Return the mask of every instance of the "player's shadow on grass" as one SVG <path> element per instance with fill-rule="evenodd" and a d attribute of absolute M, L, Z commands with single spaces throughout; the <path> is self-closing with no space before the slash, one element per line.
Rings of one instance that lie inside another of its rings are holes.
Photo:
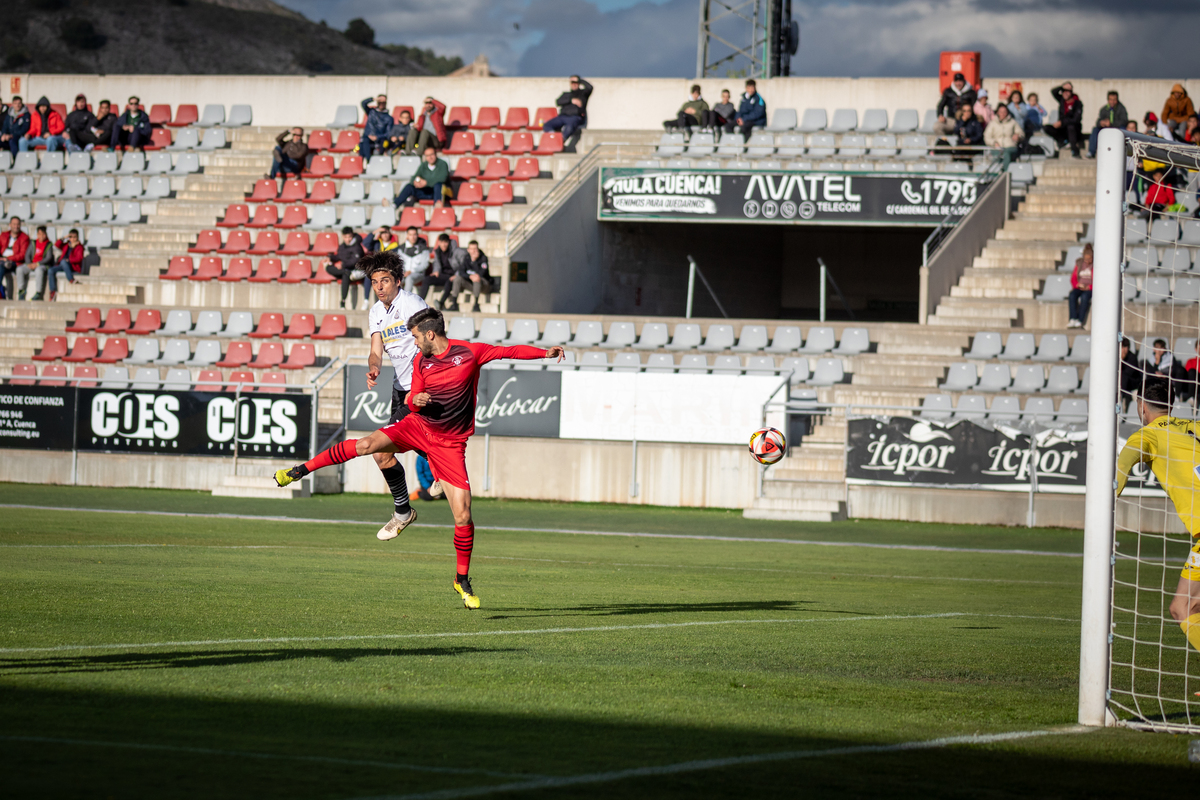
<path fill-rule="evenodd" d="M 488 619 L 577 616 L 599 617 L 656 614 L 693 613 L 739 613 L 765 611 L 815 611 L 804 607 L 817 601 L 770 601 L 738 601 L 683 603 L 641 603 L 586 605 L 554 609 L 539 609 L 540 613 L 522 613 L 491 615 Z M 839 611 L 823 609 L 827 613 L 861 614 L 857 611 Z"/>
<path fill-rule="evenodd" d="M 369 657 L 401 658 L 422 657 L 449 657 L 482 653 L 515 652 L 514 648 L 433 647 L 411 649 L 376 647 L 372 648 L 326 648 L 188 651 L 129 653 L 26 659 L 0 659 L 0 675 L 30 675 L 113 672 L 152 669 L 180 669 L 261 664 L 308 659 L 324 659 L 337 663 L 346 663 Z"/>

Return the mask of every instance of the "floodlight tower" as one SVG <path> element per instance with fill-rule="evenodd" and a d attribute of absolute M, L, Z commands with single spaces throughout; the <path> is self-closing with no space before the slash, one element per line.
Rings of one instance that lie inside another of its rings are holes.
<path fill-rule="evenodd" d="M 699 0 L 699 24 L 696 74 L 700 78 L 719 75 L 717 69 L 724 65 L 732 66 L 739 59 L 745 59 L 745 76 L 762 79 L 790 75 L 790 60 L 799 48 L 799 24 L 792 19 L 791 0 Z"/>

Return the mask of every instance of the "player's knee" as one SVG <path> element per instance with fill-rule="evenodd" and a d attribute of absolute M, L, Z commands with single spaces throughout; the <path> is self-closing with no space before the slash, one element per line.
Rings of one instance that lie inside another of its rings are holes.
<path fill-rule="evenodd" d="M 1190 615 L 1191 607 L 1196 603 L 1190 603 L 1183 598 L 1177 598 L 1170 605 L 1169 610 L 1172 617 L 1175 621 L 1181 623 L 1187 620 Z"/>
<path fill-rule="evenodd" d="M 379 468 L 383 469 L 390 468 L 396 461 L 394 454 L 382 452 L 375 452 L 372 455 Z"/>

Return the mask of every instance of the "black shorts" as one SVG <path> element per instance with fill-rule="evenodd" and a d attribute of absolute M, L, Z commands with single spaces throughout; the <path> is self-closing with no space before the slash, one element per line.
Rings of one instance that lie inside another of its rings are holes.
<path fill-rule="evenodd" d="M 396 388 L 394 384 L 393 386 L 391 412 L 389 424 L 395 424 L 412 412 L 407 405 L 406 401 L 408 390 Z"/>

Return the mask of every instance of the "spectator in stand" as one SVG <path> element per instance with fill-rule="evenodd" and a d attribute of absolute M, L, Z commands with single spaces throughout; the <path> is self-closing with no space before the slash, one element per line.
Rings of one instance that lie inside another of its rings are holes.
<path fill-rule="evenodd" d="M 1143 120 L 1146 134 L 1164 139 L 1168 141 L 1174 141 L 1174 136 L 1172 131 L 1168 125 L 1162 121 L 1152 112 L 1147 112 Z"/>
<path fill-rule="evenodd" d="M 411 182 L 405 185 L 393 201 L 395 208 L 418 200 L 427 199 L 434 201 L 435 208 L 443 206 L 446 192 L 449 187 L 450 170 L 447 163 L 438 157 L 436 149 L 430 145 L 424 149 L 423 158 Z M 387 205 L 386 198 L 382 204 Z"/>
<path fill-rule="evenodd" d="M 419 236 L 419 229 L 415 226 L 409 226 L 406 231 L 406 241 L 397 251 L 403 265 L 404 290 L 412 293 L 419 292 L 422 299 L 427 291 L 424 280 L 429 269 L 431 261 L 431 252 L 426 241 Z"/>
<path fill-rule="evenodd" d="M 399 244 L 391 228 L 386 226 L 381 226 L 368 233 L 363 240 L 363 248 L 366 253 L 385 252 L 398 249 Z M 368 309 L 372 295 L 372 289 L 369 275 L 365 275 L 362 282 L 364 300 Z"/>
<path fill-rule="evenodd" d="M 304 139 L 304 129 L 298 126 L 284 131 L 277 135 L 276 140 L 277 144 L 273 151 L 273 161 L 271 169 L 267 177 L 273 181 L 277 176 L 284 180 L 288 174 L 299 176 L 307 166 L 311 157 L 315 152 L 310 149 Z"/>
<path fill-rule="evenodd" d="M 32 300 L 42 300 L 48 272 L 54 265 L 54 247 L 48 237 L 46 226 L 38 226 L 34 239 L 26 250 L 25 261 L 17 270 L 17 299 L 25 299 L 29 276 L 33 275 L 33 292 L 27 299 Z"/>
<path fill-rule="evenodd" d="M 757 91 L 756 82 L 752 79 L 748 79 L 745 83 L 745 91 L 740 99 L 737 115 L 735 119 L 736 126 L 740 128 L 743 135 L 748 139 L 754 127 L 762 127 L 766 125 L 767 117 L 767 111 L 765 101 Z"/>
<path fill-rule="evenodd" d="M 19 152 L 21 142 L 29 131 L 31 124 L 31 115 L 29 109 L 25 107 L 20 96 L 14 95 L 0 126 L 0 145 L 7 147 L 14 156 Z"/>
<path fill-rule="evenodd" d="M 410 127 L 406 135 L 405 148 L 406 153 L 424 153 L 427 148 L 444 149 L 447 144 L 447 136 L 444 121 L 446 106 L 432 97 L 426 97 L 420 114 L 415 122 Z"/>
<path fill-rule="evenodd" d="M 326 272 L 341 282 L 341 308 L 353 311 L 357 303 L 357 288 L 351 296 L 351 288 L 366 277 L 362 270 L 357 269 L 357 264 L 364 254 L 363 239 L 348 225 L 341 230 L 341 242 L 333 255 L 326 257 L 323 263 Z M 347 306 L 347 295 L 350 295 L 350 302 Z M 364 296 L 364 304 L 368 300 Z"/>
<path fill-rule="evenodd" d="M 1073 87 L 1070 82 L 1066 82 L 1050 91 L 1059 105 L 1059 118 L 1054 123 L 1044 125 L 1043 131 L 1055 140 L 1060 149 L 1065 143 L 1069 144 L 1073 157 L 1079 157 L 1080 153 L 1079 141 L 1082 130 L 1083 103 L 1073 92 Z"/>
<path fill-rule="evenodd" d="M 1162 376 L 1171 377 L 1174 361 L 1172 354 L 1167 347 L 1166 341 L 1162 339 L 1156 339 L 1153 343 L 1152 352 L 1144 355 L 1149 372 Z"/>
<path fill-rule="evenodd" d="M 1110 90 L 1107 95 L 1107 104 L 1101 109 L 1098 119 L 1091 132 L 1089 141 L 1088 158 L 1095 158 L 1099 134 L 1104 128 L 1113 127 L 1125 130 L 1129 121 L 1127 111 L 1120 101 L 1118 91 Z"/>
<path fill-rule="evenodd" d="M 480 312 L 479 299 L 481 291 L 485 296 L 485 302 L 490 302 L 490 298 L 492 286 L 487 257 L 480 249 L 477 241 L 471 239 L 466 250 L 468 258 L 462 263 L 462 267 L 454 276 L 452 286 L 453 297 L 457 298 L 463 291 L 471 291 L 473 298 L 473 312 Z"/>
<path fill-rule="evenodd" d="M 1196 110 L 1192 101 L 1182 84 L 1177 83 L 1172 86 L 1171 92 L 1164 104 L 1162 111 L 1162 121 L 1170 128 L 1177 138 L 1181 139 L 1186 129 L 1188 118 L 1196 114 Z"/>
<path fill-rule="evenodd" d="M 448 234 L 443 233 L 438 236 L 432 255 L 429 271 L 426 275 L 421 294 L 422 299 L 427 299 L 428 289 L 435 286 L 442 287 L 443 292 L 439 310 L 458 310 L 457 301 L 451 289 L 453 279 L 459 267 L 459 263 L 468 258 L 464 250 L 458 248 Z"/>
<path fill-rule="evenodd" d="M 397 151 L 402 155 L 409 155 L 407 144 L 408 136 L 412 126 L 412 114 L 407 110 L 403 110 L 399 113 L 398 120 L 391 128 L 388 135 L 389 147 Z"/>
<path fill-rule="evenodd" d="M 1039 94 L 1030 92 L 1027 103 L 1029 110 L 1027 114 L 1036 131 L 1040 131 L 1048 118 L 1048 111 L 1040 103 Z"/>
<path fill-rule="evenodd" d="M 994 112 L 988 103 L 988 93 L 986 89 L 981 87 L 977 93 L 977 99 L 973 106 L 973 111 L 976 117 L 985 127 L 991 122 L 994 117 Z"/>
<path fill-rule="evenodd" d="M 7 286 L 6 298 L 15 298 L 13 276 L 19 266 L 25 263 L 27 250 L 30 243 L 29 236 L 21 229 L 21 219 L 13 215 L 10 219 L 8 229 L 0 234 L 0 284 Z M 0 290 L 5 288 L 1 285 Z"/>
<path fill-rule="evenodd" d="M 1082 255 L 1075 263 L 1071 279 L 1072 289 L 1068 297 L 1069 319 L 1067 328 L 1081 328 L 1085 326 L 1090 308 L 1092 297 L 1093 271 L 1093 247 L 1091 243 L 1086 243 Z"/>
<path fill-rule="evenodd" d="M 973 107 L 964 104 L 959 110 L 959 118 L 955 130 L 958 140 L 958 147 L 951 151 L 954 160 L 970 162 L 978 151 L 975 149 L 984 145 L 984 129 L 981 123 L 974 115 Z M 946 144 L 946 142 L 939 140 L 939 144 Z"/>
<path fill-rule="evenodd" d="M 1030 113 L 1031 109 L 1020 90 L 1015 90 L 1010 93 L 1007 105 L 1009 113 L 1016 122 L 1023 134 L 1023 139 L 1027 140 L 1036 133 L 1041 124 L 1035 124 Z"/>
<path fill-rule="evenodd" d="M 1139 391 L 1142 379 L 1142 372 L 1137 362 L 1136 356 L 1132 351 L 1131 341 L 1126 337 L 1122 337 L 1120 348 L 1120 391 L 1122 410 L 1127 409 L 1129 404 L 1133 399 L 1134 394 Z"/>
<path fill-rule="evenodd" d="M 65 121 L 66 130 L 65 139 L 65 146 L 68 151 L 76 152 L 92 148 L 88 146 L 90 142 L 90 129 L 95 125 L 96 117 L 88 108 L 85 94 L 79 94 L 75 99 L 74 108 L 68 114 Z"/>
<path fill-rule="evenodd" d="M 708 110 L 701 112 L 701 128 L 715 133 L 722 128 L 725 133 L 733 132 L 736 109 L 732 104 L 730 91 L 726 89 L 720 92 L 721 101 Z"/>
<path fill-rule="evenodd" d="M 977 100 L 976 90 L 966 82 L 963 73 L 955 73 L 951 84 L 944 90 L 936 108 L 937 120 L 934 126 L 934 134 L 943 137 L 955 134 L 962 106 L 973 107 Z"/>
<path fill-rule="evenodd" d="M 133 96 L 128 99 L 126 109 L 120 116 L 116 123 L 112 144 L 124 146 L 126 150 L 135 150 L 143 148 L 145 143 L 149 142 L 151 137 L 151 126 L 148 115 L 140 106 L 140 98 Z"/>
<path fill-rule="evenodd" d="M 30 119 L 30 125 L 27 133 L 19 141 L 19 151 L 29 151 L 38 146 L 43 146 L 49 151 L 55 151 L 65 146 L 65 139 L 63 135 L 65 128 L 65 124 L 59 112 L 53 110 L 48 99 L 44 96 L 39 99 Z"/>
<path fill-rule="evenodd" d="M 1138 178 L 1139 169 L 1140 165 L 1137 156 L 1131 153 L 1126 158 L 1125 190 L 1128 191 L 1133 188 L 1135 180 Z M 1127 131 L 1137 132 L 1137 122 L 1130 120 L 1125 127 Z"/>
<path fill-rule="evenodd" d="M 997 106 L 994 118 L 987 125 L 984 132 L 984 144 L 989 147 L 1001 149 L 1002 155 L 1002 169 L 1006 170 L 1013 158 L 1019 156 L 1024 136 L 1023 131 L 1018 125 L 1015 119 L 1010 115 L 1008 106 L 1002 103 Z"/>
<path fill-rule="evenodd" d="M 69 232 L 66 240 L 58 240 L 55 244 L 61 254 L 61 260 L 56 264 L 50 267 L 48 271 L 49 291 L 49 300 L 55 300 L 57 293 L 57 274 L 62 273 L 68 283 L 74 283 L 74 273 L 82 272 L 82 266 L 85 255 L 85 249 L 80 241 L 78 230 L 73 228 Z"/>
<path fill-rule="evenodd" d="M 664 129 L 683 128 L 690 138 L 692 126 L 702 125 L 701 120 L 704 114 L 710 110 L 706 101 L 701 97 L 701 86 L 693 85 L 690 91 L 690 98 L 682 104 L 678 112 L 676 119 L 664 121 Z"/>
<path fill-rule="evenodd" d="M 390 137 L 394 121 L 387 109 L 387 95 L 379 94 L 374 100 L 367 98 L 363 100 L 361 104 L 366 116 L 365 123 L 358 148 L 358 154 L 369 160 L 372 155 L 385 153 L 390 144 Z"/>
<path fill-rule="evenodd" d="M 1192 115 L 1187 120 L 1186 126 L 1182 137 L 1184 142 L 1195 145 L 1200 145 L 1200 116 L 1196 115 Z"/>
<path fill-rule="evenodd" d="M 1163 212 L 1176 203 L 1175 193 L 1171 186 L 1164 184 L 1165 171 L 1161 168 L 1155 168 L 1150 174 L 1150 183 L 1143 202 L 1144 208 L 1142 215 L 1148 218 L 1153 214 Z"/>
<path fill-rule="evenodd" d="M 571 140 L 579 130 L 587 125 L 587 105 L 594 86 L 577 75 L 572 75 L 569 80 L 569 89 L 558 97 L 555 102 L 559 112 L 558 115 L 543 123 L 543 131 L 554 132 L 561 132 L 565 140 Z"/>
<path fill-rule="evenodd" d="M 110 149 L 114 146 L 113 135 L 116 124 L 117 116 L 111 112 L 111 103 L 107 100 L 101 100 L 97 106 L 97 111 L 89 128 L 80 132 L 77 142 L 85 150 L 90 151 L 97 147 Z"/>

